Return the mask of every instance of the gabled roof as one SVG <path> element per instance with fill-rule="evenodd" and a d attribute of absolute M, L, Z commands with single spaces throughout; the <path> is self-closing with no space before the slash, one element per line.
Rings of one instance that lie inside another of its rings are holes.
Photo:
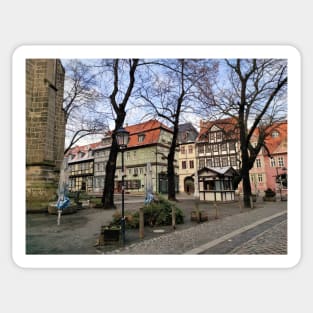
<path fill-rule="evenodd" d="M 173 131 L 168 127 L 162 123 L 154 119 L 148 121 L 133 125 L 124 127 L 130 134 L 129 142 L 127 146 L 128 149 L 135 147 L 149 145 L 159 143 L 161 131 L 162 129 L 168 132 L 172 133 Z M 72 155 L 74 157 L 68 162 L 74 162 L 83 161 L 89 159 L 94 158 L 92 157 L 87 158 L 89 150 L 98 150 L 108 148 L 112 145 L 110 144 L 104 144 L 102 139 L 101 141 L 94 143 L 86 145 L 81 146 L 77 146 L 69 150 L 66 156 Z M 138 137 L 140 135 L 144 135 L 143 140 L 139 142 Z M 112 135 L 112 132 L 107 132 L 105 139 Z M 79 156 L 79 152 L 85 153 L 85 156 L 81 157 Z"/>
<path fill-rule="evenodd" d="M 201 173 L 206 172 L 211 172 L 217 175 L 218 176 L 233 176 L 236 172 L 236 171 L 233 167 L 229 166 L 225 167 L 203 167 L 202 169 L 198 170 L 198 175 L 201 175 Z"/>
<path fill-rule="evenodd" d="M 288 125 L 287 121 L 285 121 L 280 123 L 276 123 L 270 127 L 267 131 L 268 135 L 265 140 L 265 144 L 269 150 L 270 154 L 281 153 L 286 153 L 287 151 L 287 139 L 288 135 L 287 133 Z M 272 136 L 273 132 L 278 132 L 279 136 L 275 137 Z"/>
<path fill-rule="evenodd" d="M 266 137 L 264 142 L 271 155 L 273 154 L 282 153 L 287 153 L 287 149 L 288 129 L 288 122 L 286 121 L 281 121 L 283 122 L 279 122 L 275 123 L 266 129 Z M 257 128 L 254 133 L 253 136 L 256 142 L 260 132 L 260 128 Z M 273 133 L 275 133 L 278 135 L 273 136 Z M 268 154 L 267 150 L 265 154 Z"/>
<path fill-rule="evenodd" d="M 98 142 L 89 144 L 81 146 L 76 146 L 72 148 L 67 152 L 66 156 L 72 156 L 72 158 L 70 158 L 68 162 L 71 163 L 81 161 L 85 161 L 93 158 L 94 157 L 90 157 L 88 154 L 89 151 L 92 150 L 101 145 L 101 141 Z M 85 155 L 81 157 L 79 153 L 81 152 Z"/>
<path fill-rule="evenodd" d="M 201 120 L 200 123 L 200 130 L 198 138 L 197 136 L 197 141 L 206 141 L 208 140 L 207 136 L 208 132 L 210 132 L 213 127 L 221 130 L 226 134 L 228 138 L 237 139 L 239 139 L 238 124 L 237 120 L 234 118 L 224 118 L 226 119 L 221 119 L 213 121 L 205 121 Z"/>
<path fill-rule="evenodd" d="M 130 126 L 126 126 L 125 129 L 130 132 L 130 137 L 129 142 L 127 146 L 127 148 L 131 148 L 141 146 L 149 145 L 158 143 L 160 138 L 161 130 L 162 129 L 171 133 L 172 133 L 172 130 L 168 127 L 162 123 L 158 121 L 153 119 L 146 122 L 141 123 Z M 139 142 L 138 137 L 138 136 L 143 135 L 143 140 Z"/>

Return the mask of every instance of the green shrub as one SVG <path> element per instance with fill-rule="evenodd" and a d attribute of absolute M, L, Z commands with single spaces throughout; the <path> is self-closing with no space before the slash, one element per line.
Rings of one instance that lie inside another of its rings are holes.
<path fill-rule="evenodd" d="M 144 209 L 144 215 L 145 225 L 156 226 L 172 225 L 172 207 L 175 211 L 175 216 L 176 224 L 181 224 L 184 222 L 184 218 L 182 210 L 173 203 L 159 196 L 159 200 L 145 206 Z"/>
<path fill-rule="evenodd" d="M 135 211 L 125 211 L 124 216 L 125 214 L 125 222 L 126 228 L 130 228 L 131 229 L 135 228 L 139 228 L 139 212 Z M 121 212 L 117 211 L 119 212 L 114 213 L 112 217 L 113 218 L 110 224 L 111 225 L 120 225 L 121 223 Z"/>
<path fill-rule="evenodd" d="M 151 203 L 143 207 L 144 218 L 144 222 L 145 226 L 164 226 L 172 224 L 172 207 L 175 211 L 176 224 L 180 224 L 184 223 L 184 216 L 182 210 L 173 203 L 161 197 L 159 200 Z M 125 211 L 125 216 L 126 224 L 125 222 L 127 228 L 139 228 L 139 211 Z M 113 215 L 113 219 L 110 225 L 120 225 L 121 216 L 121 212 L 117 212 Z"/>

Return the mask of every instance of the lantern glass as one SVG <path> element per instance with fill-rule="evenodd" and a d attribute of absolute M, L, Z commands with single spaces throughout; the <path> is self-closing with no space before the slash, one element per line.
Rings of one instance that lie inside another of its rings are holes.
<path fill-rule="evenodd" d="M 129 132 L 124 129 L 125 128 L 121 128 L 116 131 L 116 138 L 118 146 L 124 148 L 127 146 L 129 139 Z"/>

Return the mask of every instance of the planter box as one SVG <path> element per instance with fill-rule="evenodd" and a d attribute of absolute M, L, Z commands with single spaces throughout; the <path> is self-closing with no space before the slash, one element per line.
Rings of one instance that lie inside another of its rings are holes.
<path fill-rule="evenodd" d="M 119 241 L 120 235 L 121 227 L 115 226 L 109 227 L 111 226 L 102 226 L 101 229 L 101 235 L 103 236 L 103 240 L 104 242 L 113 241 Z"/>
<path fill-rule="evenodd" d="M 267 201 L 276 202 L 276 196 L 268 197 L 269 196 L 264 196 L 263 199 L 263 201 Z"/>
<path fill-rule="evenodd" d="M 191 214 L 191 221 L 195 221 L 199 223 L 200 222 L 208 221 L 208 213 L 206 212 L 200 211 L 199 213 L 199 217 L 196 211 L 192 211 Z"/>

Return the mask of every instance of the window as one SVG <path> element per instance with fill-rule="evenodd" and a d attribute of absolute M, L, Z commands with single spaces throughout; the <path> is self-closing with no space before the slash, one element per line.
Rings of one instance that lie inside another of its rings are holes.
<path fill-rule="evenodd" d="M 143 168 L 139 168 L 139 172 L 142 176 L 143 172 Z"/>
<path fill-rule="evenodd" d="M 271 157 L 270 162 L 271 167 L 275 167 L 276 166 L 276 162 L 274 158 L 272 158 Z"/>
<path fill-rule="evenodd" d="M 215 133 L 210 133 L 210 142 L 215 142 Z"/>
<path fill-rule="evenodd" d="M 217 132 L 216 135 L 216 141 L 221 141 L 222 139 L 222 133 L 221 132 Z"/>
<path fill-rule="evenodd" d="M 138 176 L 138 168 L 134 168 L 134 176 Z"/>
<path fill-rule="evenodd" d="M 236 156 L 231 156 L 230 158 L 230 162 L 231 166 L 237 166 L 237 163 Z"/>
<path fill-rule="evenodd" d="M 263 174 L 258 174 L 258 182 L 263 182 Z"/>
<path fill-rule="evenodd" d="M 203 154 L 204 152 L 204 145 L 202 144 L 198 146 L 199 155 L 200 153 Z"/>
<path fill-rule="evenodd" d="M 250 175 L 250 181 L 253 183 L 255 183 L 255 176 L 254 175 Z"/>
<path fill-rule="evenodd" d="M 227 146 L 226 143 L 222 143 L 224 144 L 221 144 L 221 149 L 222 151 L 226 151 L 227 150 Z"/>
<path fill-rule="evenodd" d="M 136 151 L 133 151 L 133 160 L 136 160 Z"/>
<path fill-rule="evenodd" d="M 144 141 L 145 135 L 143 134 L 139 135 L 138 136 L 138 142 L 140 143 Z"/>
<path fill-rule="evenodd" d="M 222 165 L 223 167 L 228 166 L 228 158 L 226 157 L 222 157 Z"/>
<path fill-rule="evenodd" d="M 191 154 L 193 153 L 193 147 L 194 146 L 190 145 L 188 147 L 188 153 Z"/>
<path fill-rule="evenodd" d="M 216 152 L 218 151 L 218 146 L 219 145 L 215 144 L 213 146 L 213 151 Z"/>
<path fill-rule="evenodd" d="M 206 153 L 211 153 L 212 149 L 211 145 L 207 144 L 209 145 L 206 145 Z"/>
<path fill-rule="evenodd" d="M 186 161 L 182 161 L 182 169 L 186 169 Z"/>
<path fill-rule="evenodd" d="M 208 158 L 207 157 L 206 162 L 207 167 L 212 167 L 212 158 Z"/>
<path fill-rule="evenodd" d="M 274 130 L 271 135 L 273 138 L 278 137 L 279 137 L 280 134 L 279 133 L 277 130 Z"/>
<path fill-rule="evenodd" d="M 229 148 L 231 151 L 235 151 L 235 142 L 229 142 Z"/>
<path fill-rule="evenodd" d="M 259 168 L 261 167 L 261 161 L 258 157 L 256 160 L 256 167 Z"/>
<path fill-rule="evenodd" d="M 220 159 L 219 158 L 215 158 L 214 161 L 215 167 L 220 167 Z"/>
<path fill-rule="evenodd" d="M 180 149 L 181 154 L 185 154 L 186 153 L 185 146 L 181 146 Z"/>
<path fill-rule="evenodd" d="M 194 162 L 195 161 L 191 160 L 189 162 L 189 168 L 193 169 L 194 167 Z"/>
<path fill-rule="evenodd" d="M 127 152 L 126 155 L 126 160 L 130 160 L 130 152 Z"/>
<path fill-rule="evenodd" d="M 132 171 L 132 169 L 130 167 L 128 170 L 129 175 L 131 175 Z"/>
<path fill-rule="evenodd" d="M 279 167 L 283 167 L 284 165 L 284 158 L 282 157 L 278 157 L 278 165 Z"/>
<path fill-rule="evenodd" d="M 205 160 L 204 159 L 200 159 L 199 162 L 199 167 L 200 169 L 204 167 L 205 165 Z"/>

